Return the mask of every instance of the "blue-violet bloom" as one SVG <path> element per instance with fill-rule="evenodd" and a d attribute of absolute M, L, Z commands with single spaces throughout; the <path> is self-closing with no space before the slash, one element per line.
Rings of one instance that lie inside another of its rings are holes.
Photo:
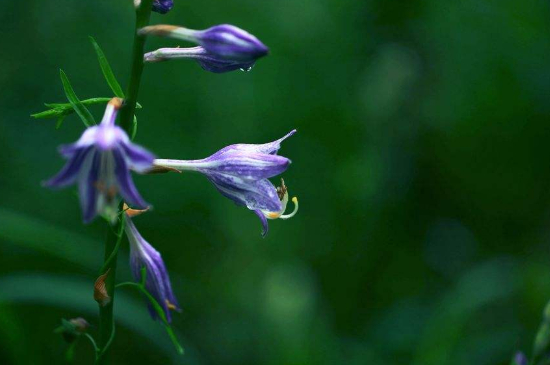
<path fill-rule="evenodd" d="M 140 30 L 140 34 L 154 34 L 192 42 L 202 46 L 209 53 L 219 58 L 233 61 L 246 62 L 253 62 L 262 57 L 268 54 L 269 50 L 262 42 L 253 35 L 235 26 L 227 24 L 223 24 L 214 26 L 205 30 L 195 30 L 182 27 L 167 25 L 157 25 L 144 27 Z"/>
<path fill-rule="evenodd" d="M 69 159 L 62 170 L 55 176 L 44 183 L 45 187 L 62 188 L 76 183 L 78 186 L 80 201 L 84 222 L 90 222 L 98 214 L 103 215 L 112 220 L 116 217 L 118 201 L 117 197 L 118 193 L 129 204 L 141 208 L 146 208 L 148 204 L 144 201 L 134 184 L 130 173 L 130 169 L 140 172 L 144 172 L 150 168 L 154 159 L 154 155 L 138 145 L 132 143 L 124 130 L 115 125 L 116 115 L 122 104 L 122 100 L 114 97 L 108 104 L 101 124 L 87 128 L 78 141 L 72 144 L 61 146 L 59 150 L 63 157 Z"/>
<path fill-rule="evenodd" d="M 178 303 L 173 293 L 169 277 L 165 265 L 159 252 L 146 241 L 138 231 L 128 214 L 125 218 L 125 229 L 130 245 L 130 264 L 132 275 L 135 281 L 140 282 L 142 278 L 142 269 L 145 268 L 145 288 L 155 299 L 162 308 L 169 324 L 171 321 L 171 310 L 180 311 Z M 158 314 L 149 302 L 148 309 L 153 319 L 158 319 Z"/>
<path fill-rule="evenodd" d="M 513 365 L 528 365 L 528 360 L 524 353 L 520 352 L 517 352 L 514 357 L 512 364 Z"/>
<path fill-rule="evenodd" d="M 172 0 L 154 0 L 152 5 L 152 9 L 153 11 L 161 14 L 165 14 L 172 9 L 174 4 Z"/>
<path fill-rule="evenodd" d="M 243 71 L 250 71 L 255 63 L 253 62 L 245 62 L 228 60 L 220 58 L 208 52 L 203 47 L 197 46 L 199 47 L 185 48 L 161 48 L 155 51 L 144 54 L 144 62 L 158 62 L 173 59 L 189 59 L 196 60 L 204 70 L 215 73 L 223 73 L 233 71 L 239 69 Z"/>
<path fill-rule="evenodd" d="M 295 205 L 294 212 L 284 215 L 288 201 L 288 191 L 281 178 L 282 185 L 277 188 L 267 179 L 280 174 L 286 170 L 291 161 L 285 157 L 277 155 L 281 142 L 294 134 L 295 129 L 283 137 L 273 142 L 262 144 L 234 144 L 224 148 L 207 158 L 199 160 L 176 160 L 158 159 L 153 162 L 156 168 L 176 169 L 180 171 L 196 171 L 205 175 L 214 185 L 220 193 L 233 201 L 238 205 L 245 206 L 256 213 L 262 222 L 263 229 L 262 236 L 266 235 L 268 231 L 267 219 L 287 219 L 293 217 L 298 209 L 298 201 L 296 197 L 292 199 Z"/>

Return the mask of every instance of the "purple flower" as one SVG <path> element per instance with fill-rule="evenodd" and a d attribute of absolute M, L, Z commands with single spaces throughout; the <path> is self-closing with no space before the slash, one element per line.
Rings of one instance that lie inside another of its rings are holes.
<path fill-rule="evenodd" d="M 255 212 L 262 221 L 263 229 L 262 236 L 266 235 L 268 231 L 267 219 L 287 219 L 292 217 L 296 214 L 298 207 L 298 199 L 292 198 L 296 209 L 290 214 L 284 215 L 288 201 L 288 191 L 281 178 L 282 185 L 277 188 L 267 179 L 280 174 L 286 170 L 291 161 L 287 158 L 277 155 L 281 142 L 292 135 L 297 131 L 293 130 L 283 137 L 273 142 L 264 144 L 237 144 L 226 147 L 207 158 L 199 160 L 173 160 L 157 159 L 153 164 L 158 167 L 201 172 L 206 176 L 222 194 L 233 201 L 238 205 L 242 205 Z"/>
<path fill-rule="evenodd" d="M 146 275 L 145 288 L 155 299 L 162 308 L 169 323 L 171 322 L 171 315 L 170 310 L 180 311 L 178 303 L 173 293 L 169 277 L 165 265 L 159 252 L 154 249 L 140 234 L 128 214 L 125 220 L 125 229 L 130 245 L 130 264 L 132 275 L 137 282 L 141 282 L 142 269 L 146 268 Z M 152 304 L 148 304 L 149 311 L 153 319 L 157 319 L 158 315 L 151 305 Z"/>
<path fill-rule="evenodd" d="M 173 0 L 154 0 L 152 5 L 152 9 L 153 11 L 161 14 L 165 14 L 172 9 L 173 5 Z"/>
<path fill-rule="evenodd" d="M 143 172 L 150 168 L 155 157 L 143 148 L 132 143 L 125 132 L 115 124 L 117 112 L 122 104 L 121 98 L 113 98 L 108 104 L 101 124 L 87 128 L 78 141 L 72 144 L 60 146 L 60 152 L 68 161 L 58 174 L 44 183 L 45 187 L 62 188 L 77 183 L 84 222 L 90 222 L 97 214 L 104 215 L 112 220 L 116 215 L 118 202 L 117 195 L 120 194 L 125 201 L 134 206 L 144 208 L 148 205 L 143 199 L 137 190 L 132 180 L 130 169 Z"/>
<path fill-rule="evenodd" d="M 162 48 L 144 55 L 144 62 L 158 62 L 173 59 L 189 59 L 196 60 L 204 70 L 215 73 L 223 73 L 239 69 L 245 71 L 249 71 L 253 66 L 255 62 L 247 62 L 233 61 L 220 58 L 210 53 L 200 46 L 199 47 L 187 48 Z"/>
<path fill-rule="evenodd" d="M 515 365 L 526 365 L 528 364 L 528 360 L 526 356 L 521 352 L 517 352 L 514 357 L 512 364 Z"/>
<path fill-rule="evenodd" d="M 255 60 L 268 54 L 269 50 L 261 41 L 251 34 L 235 26 L 227 24 L 222 24 L 200 31 L 187 30 L 189 35 L 189 39 L 195 41 L 209 52 L 222 58 L 234 60 L 249 61 Z"/>
<path fill-rule="evenodd" d="M 192 42 L 201 46 L 210 54 L 219 59 L 224 59 L 230 61 L 243 62 L 254 62 L 259 58 L 268 54 L 269 50 L 261 41 L 251 34 L 237 27 L 227 24 L 222 24 L 203 30 L 195 30 L 186 28 L 167 25 L 158 25 L 145 27 L 140 30 L 140 34 L 152 34 L 171 37 Z"/>

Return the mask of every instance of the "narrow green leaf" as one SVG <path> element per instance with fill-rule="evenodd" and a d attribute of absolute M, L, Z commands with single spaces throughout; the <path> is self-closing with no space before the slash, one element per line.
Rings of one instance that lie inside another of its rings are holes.
<path fill-rule="evenodd" d="M 109 86 L 113 92 L 117 97 L 124 98 L 124 94 L 120 85 L 116 79 L 112 70 L 103 52 L 94 38 L 90 36 L 90 40 L 96 52 L 101 69 L 106 80 Z"/>
<path fill-rule="evenodd" d="M 51 109 L 45 111 L 33 114 L 30 116 L 37 119 L 54 118 L 62 114 L 63 112 L 63 110 L 57 109 Z"/>
<path fill-rule="evenodd" d="M 55 129 L 59 129 L 61 126 L 63 122 L 66 117 L 66 115 L 61 115 L 57 120 L 55 127 Z"/>
<path fill-rule="evenodd" d="M 79 116 L 85 125 L 88 127 L 96 123 L 92 115 L 82 102 L 78 98 L 75 93 L 66 75 L 63 70 L 60 70 L 60 75 L 66 96 L 74 110 Z"/>
<path fill-rule="evenodd" d="M 74 109 L 70 103 L 44 103 L 44 105 L 51 109 L 33 114 L 30 116 L 37 119 L 41 119 L 56 118 L 62 116 L 67 116 L 73 113 Z M 106 104 L 112 99 L 108 97 L 97 97 L 95 98 L 81 100 L 81 103 L 86 106 L 100 104 Z M 142 106 L 138 103 L 136 103 L 136 108 L 141 110 Z"/>
<path fill-rule="evenodd" d="M 87 105 L 85 106 L 91 105 L 107 103 L 112 99 L 108 97 L 94 97 L 96 98 L 91 98 L 83 100 L 81 100 L 82 104 Z M 55 109 L 72 109 L 72 105 L 69 103 L 45 103 L 44 105 L 50 108 Z"/>
<path fill-rule="evenodd" d="M 138 122 L 137 121 L 137 117 L 134 115 L 132 130 L 131 134 L 131 138 L 132 142 L 134 140 L 137 133 Z"/>

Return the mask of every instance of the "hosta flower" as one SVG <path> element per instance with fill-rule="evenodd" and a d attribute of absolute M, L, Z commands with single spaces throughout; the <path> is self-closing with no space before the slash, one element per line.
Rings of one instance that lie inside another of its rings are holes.
<path fill-rule="evenodd" d="M 152 10 L 158 13 L 163 14 L 164 14 L 171 10 L 174 4 L 173 5 L 173 0 L 154 0 L 152 6 Z"/>
<path fill-rule="evenodd" d="M 144 56 L 144 62 L 158 62 L 173 59 L 189 59 L 197 61 L 204 70 L 215 73 L 223 73 L 239 69 L 245 71 L 249 71 L 253 66 L 255 62 L 244 62 L 228 60 L 218 57 L 210 53 L 200 46 L 199 47 L 185 48 L 162 48 L 152 52 L 146 53 Z"/>
<path fill-rule="evenodd" d="M 171 322 L 171 310 L 180 311 L 178 303 L 173 293 L 169 277 L 165 265 L 159 252 L 154 249 L 140 234 L 131 219 L 127 214 L 125 221 L 125 229 L 130 245 L 130 264 L 132 275 L 137 282 L 140 282 L 142 277 L 142 269 L 146 268 L 145 275 L 146 275 L 145 288 L 155 299 L 162 308 L 169 323 Z M 158 315 L 151 305 L 152 304 L 148 304 L 149 311 L 153 319 L 157 319 Z"/>
<path fill-rule="evenodd" d="M 108 104 L 103 118 L 100 125 L 87 128 L 78 141 L 72 144 L 60 146 L 60 152 L 68 161 L 58 174 L 44 183 L 46 187 L 61 188 L 77 183 L 84 222 L 89 222 L 98 214 L 104 215 L 112 219 L 116 214 L 119 194 L 127 203 L 137 207 L 144 208 L 148 205 L 143 199 L 135 187 L 130 173 L 130 169 L 140 172 L 144 172 L 151 167 L 154 157 L 150 152 L 131 142 L 124 130 L 115 125 L 116 114 L 121 105 L 121 99 L 113 98 Z"/>
<path fill-rule="evenodd" d="M 201 160 L 175 160 L 157 159 L 154 163 L 155 167 L 199 172 L 205 175 L 221 193 L 239 205 L 245 206 L 256 213 L 261 219 L 263 227 L 262 235 L 266 236 L 268 229 L 267 219 L 288 219 L 295 215 L 298 208 L 297 198 L 292 198 L 296 209 L 290 214 L 284 215 L 288 199 L 288 191 L 283 181 L 281 187 L 277 188 L 267 179 L 280 174 L 286 170 L 291 161 L 285 157 L 277 155 L 281 142 L 292 135 L 297 131 L 293 130 L 283 137 L 273 142 L 262 144 L 238 144 L 227 146 L 209 157 Z"/>
<path fill-rule="evenodd" d="M 227 24 L 222 24 L 203 30 L 195 30 L 181 27 L 166 25 L 158 25 L 145 27 L 140 30 L 140 34 L 154 34 L 192 42 L 201 46 L 210 54 L 217 58 L 239 62 L 254 62 L 258 59 L 268 54 L 269 50 L 261 41 L 251 34 L 237 27 Z"/>

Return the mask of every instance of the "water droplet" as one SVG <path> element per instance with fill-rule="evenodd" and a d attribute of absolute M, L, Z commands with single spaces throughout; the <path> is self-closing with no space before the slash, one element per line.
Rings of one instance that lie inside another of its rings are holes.
<path fill-rule="evenodd" d="M 246 72 L 250 72 L 252 70 L 253 66 L 251 66 L 244 68 L 240 68 L 241 71 Z"/>

